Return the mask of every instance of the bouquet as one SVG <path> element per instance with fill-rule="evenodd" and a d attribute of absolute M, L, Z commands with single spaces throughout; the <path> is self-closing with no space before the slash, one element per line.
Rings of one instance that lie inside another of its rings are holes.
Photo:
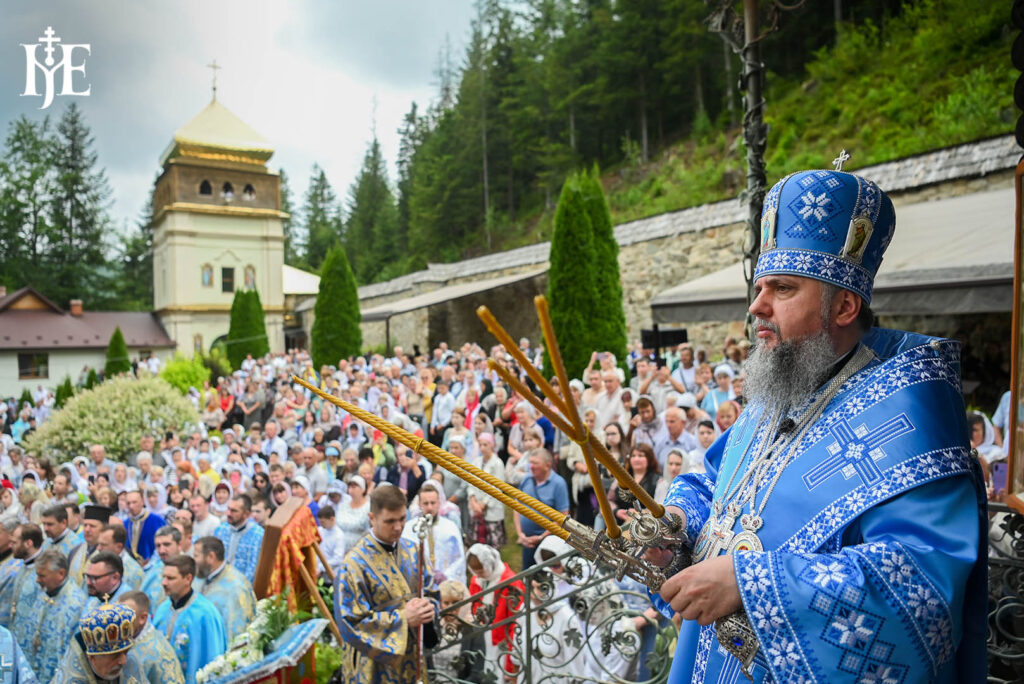
<path fill-rule="evenodd" d="M 269 645 L 290 627 L 296 620 L 297 616 L 293 616 L 287 609 L 287 589 L 283 593 L 273 597 L 259 600 L 256 605 L 256 614 L 253 620 L 244 631 L 233 638 L 226 652 L 199 670 L 197 674 L 197 683 L 202 684 L 262 660 Z"/>

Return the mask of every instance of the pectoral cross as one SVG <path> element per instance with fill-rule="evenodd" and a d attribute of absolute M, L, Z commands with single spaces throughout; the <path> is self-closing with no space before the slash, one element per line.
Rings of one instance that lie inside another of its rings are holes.
<path fill-rule="evenodd" d="M 842 171 L 843 164 L 850 159 L 850 156 L 845 149 L 842 149 L 840 155 L 832 162 L 836 171 Z"/>
<path fill-rule="evenodd" d="M 213 100 L 216 100 L 217 82 L 217 70 L 224 68 L 218 65 L 217 64 L 215 58 L 211 64 L 205 65 L 212 70 L 213 74 L 212 82 L 212 86 Z"/>

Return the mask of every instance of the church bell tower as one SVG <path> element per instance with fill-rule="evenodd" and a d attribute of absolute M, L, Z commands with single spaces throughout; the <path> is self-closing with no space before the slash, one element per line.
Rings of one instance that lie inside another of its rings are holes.
<path fill-rule="evenodd" d="M 163 170 L 156 182 L 153 197 L 153 266 L 155 311 L 179 350 L 189 356 L 197 350 L 208 351 L 213 343 L 228 332 L 231 306 L 236 289 L 257 289 L 265 312 L 270 351 L 283 350 L 284 302 L 282 279 L 284 233 L 281 221 L 288 216 L 280 210 L 279 175 L 266 167 L 273 151 L 268 142 L 214 98 L 209 105 L 176 132 L 160 161 Z"/>

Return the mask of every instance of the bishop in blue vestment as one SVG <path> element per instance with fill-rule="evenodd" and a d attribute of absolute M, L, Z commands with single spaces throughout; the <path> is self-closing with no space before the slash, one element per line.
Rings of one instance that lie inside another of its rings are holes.
<path fill-rule="evenodd" d="M 245 494 L 235 496 L 229 501 L 226 520 L 215 529 L 214 534 L 225 545 L 225 558 L 231 565 L 242 573 L 251 583 L 254 579 L 264 536 L 264 528 L 251 519 L 251 499 Z"/>
<path fill-rule="evenodd" d="M 137 661 L 148 684 L 185 684 L 185 678 L 176 654 L 164 634 L 156 630 L 148 617 L 152 606 L 144 594 L 137 591 L 127 593 L 119 601 L 128 606 L 135 612 L 134 631 L 134 641 L 131 651 L 132 657 Z"/>
<path fill-rule="evenodd" d="M 0 671 L 0 684 L 37 684 L 38 680 L 31 668 L 27 659 L 10 632 L 5 627 L 0 627 L 0 657 L 9 665 Z"/>
<path fill-rule="evenodd" d="M 677 476 L 664 502 L 670 511 L 682 514 L 694 546 L 694 564 L 668 580 L 656 598 L 666 613 L 679 612 L 684 619 L 669 682 L 738 682 L 745 672 L 756 682 L 981 682 L 985 680 L 986 603 L 985 499 L 979 466 L 968 450 L 957 342 L 871 327 L 870 305 L 873 279 L 896 226 L 892 202 L 873 182 L 839 170 L 795 173 L 776 184 L 764 199 L 761 252 L 755 271 L 756 298 L 750 307 L 757 340 L 745 367 L 748 408 L 705 454 L 706 473 Z"/>
<path fill-rule="evenodd" d="M 41 589 L 31 610 L 19 609 L 14 622 L 14 632 L 34 672 L 41 681 L 48 682 L 55 673 L 59 662 L 76 630 L 86 602 L 86 594 L 73 582 L 69 580 L 67 558 L 54 548 L 41 554 L 35 564 L 36 581 Z"/>
<path fill-rule="evenodd" d="M 94 609 L 88 610 L 82 617 L 63 658 L 50 684 L 96 684 L 100 682 L 117 682 L 121 684 L 143 684 L 147 682 L 137 660 L 132 653 L 135 613 L 129 606 L 118 604 L 105 604 Z"/>
<path fill-rule="evenodd" d="M 244 631 L 255 616 L 256 608 L 256 600 L 252 586 L 248 579 L 223 558 L 225 554 L 223 543 L 215 537 L 204 537 L 197 541 L 194 547 L 197 569 L 197 576 L 193 583 L 193 588 L 207 598 L 217 609 L 224 620 L 226 635 L 229 642 L 238 634 Z"/>
<path fill-rule="evenodd" d="M 225 652 L 228 644 L 223 619 L 212 603 L 201 594 L 193 590 L 191 585 L 196 574 L 195 561 L 188 556 L 178 555 L 165 561 L 164 574 L 164 590 L 168 597 L 156 610 L 153 621 L 154 627 L 168 639 L 178 658 L 187 681 L 195 681 L 196 673 L 203 667 Z"/>

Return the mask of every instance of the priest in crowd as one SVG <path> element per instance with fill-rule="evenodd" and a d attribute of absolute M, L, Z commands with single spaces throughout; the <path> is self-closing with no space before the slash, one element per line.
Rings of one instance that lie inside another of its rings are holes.
<path fill-rule="evenodd" d="M 251 519 L 252 500 L 247 494 L 234 495 L 229 502 L 225 521 L 216 528 L 213 534 L 224 543 L 225 551 L 225 560 L 245 576 L 250 583 L 253 581 L 265 531 L 263 527 Z"/>
<path fill-rule="evenodd" d="M 23 563 L 11 581 L 10 593 L 1 597 L 3 601 L 0 605 L 0 617 L 5 627 L 12 625 L 20 604 L 32 608 L 37 602 L 39 590 L 37 585 L 34 565 L 42 551 L 43 535 L 42 531 L 37 525 L 26 523 L 16 528 L 13 537 L 14 558 L 22 559 Z"/>
<path fill-rule="evenodd" d="M 89 610 L 81 619 L 51 684 L 143 684 L 147 681 L 133 653 L 135 612 L 126 605 L 109 603 Z"/>
<path fill-rule="evenodd" d="M 196 564 L 193 558 L 183 555 L 177 555 L 164 561 L 163 587 L 167 598 L 156 610 L 153 619 L 154 627 L 166 637 L 174 650 L 187 681 L 194 682 L 198 671 L 226 651 L 228 645 L 223 619 L 214 605 L 200 593 L 193 590 L 192 584 L 196 576 Z"/>
<path fill-rule="evenodd" d="M 151 512 L 146 508 L 142 491 L 128 491 L 125 496 L 125 502 L 128 508 L 129 516 L 125 523 L 126 534 L 128 541 L 128 547 L 133 557 L 142 563 L 148 560 L 154 553 L 154 539 L 156 531 L 163 527 L 166 523 L 162 517 Z"/>
<path fill-rule="evenodd" d="M 0 606 L 5 605 L 11 599 L 9 595 L 12 581 L 24 561 L 14 556 L 13 534 L 19 525 L 18 521 L 9 519 L 0 524 Z"/>
<path fill-rule="evenodd" d="M 410 520 L 405 524 L 402 537 L 411 541 L 418 546 L 419 542 L 418 530 L 420 525 L 426 525 L 425 550 L 427 564 L 437 586 L 446 580 L 454 580 L 465 583 L 466 577 L 466 555 L 461 532 L 456 524 L 450 520 L 439 515 L 441 500 L 437 489 L 432 487 L 423 487 L 419 491 L 420 516 Z"/>
<path fill-rule="evenodd" d="M 218 537 L 209 536 L 198 539 L 195 545 L 195 556 L 197 575 L 192 588 L 197 590 L 215 606 L 223 618 L 227 638 L 229 642 L 238 634 L 244 631 L 255 615 L 256 598 L 251 584 L 245 576 L 226 561 L 224 545 Z"/>
<path fill-rule="evenodd" d="M 166 525 L 157 531 L 154 537 L 155 552 L 143 569 L 145 574 L 141 590 L 148 596 L 151 606 L 159 606 L 166 597 L 162 587 L 164 562 L 169 558 L 182 552 L 181 547 L 182 532 L 177 528 L 170 525 Z"/>
<path fill-rule="evenodd" d="M 77 543 L 75 536 L 68 528 L 68 517 L 66 508 L 61 504 L 57 504 L 44 509 L 41 516 L 42 527 L 46 537 L 41 550 L 56 549 L 66 556 Z"/>
<path fill-rule="evenodd" d="M 342 636 L 342 662 L 352 664 L 342 670 L 344 684 L 372 682 L 383 684 L 412 684 L 417 678 L 416 648 L 418 627 L 424 626 L 425 647 L 436 644 L 436 634 L 433 628 L 436 610 L 434 601 L 416 595 L 421 581 L 428 590 L 436 591 L 429 568 L 418 577 L 418 546 L 402 536 L 406 518 L 406 496 L 398 487 L 387 484 L 375 488 L 370 498 L 370 529 L 346 555 L 342 571 L 335 580 L 335 618 Z"/>
<path fill-rule="evenodd" d="M 123 581 L 124 566 L 121 559 L 117 554 L 107 551 L 98 551 L 92 558 L 85 573 L 86 589 L 90 597 L 87 602 L 86 610 L 91 610 L 105 603 L 115 600 L 125 593 L 134 589 Z"/>
<path fill-rule="evenodd" d="M 123 594 L 118 601 L 135 611 L 133 657 L 138 662 L 146 681 L 152 684 L 185 684 L 185 678 L 174 650 L 163 634 L 155 629 L 149 619 L 150 601 L 144 593 L 139 591 L 134 591 Z"/>
<path fill-rule="evenodd" d="M 12 631 L 28 659 L 33 671 L 41 682 L 49 682 L 76 629 L 87 599 L 85 592 L 75 583 L 68 580 L 68 565 L 66 556 L 56 549 L 50 549 L 41 553 L 34 564 L 37 584 L 41 590 L 32 610 L 20 610 L 15 617 Z"/>
<path fill-rule="evenodd" d="M 38 681 L 30 667 L 29 662 L 9 630 L 0 626 L 0 657 L 6 665 L 0 679 L 3 684 L 37 684 Z"/>
<path fill-rule="evenodd" d="M 123 566 L 123 580 L 129 586 L 130 590 L 137 590 L 141 588 L 144 578 L 144 572 L 138 562 L 131 556 L 126 547 L 127 535 L 124 527 L 116 523 L 106 525 L 102 528 L 97 546 L 99 551 L 114 553 L 121 559 Z"/>
<path fill-rule="evenodd" d="M 92 556 L 96 553 L 100 533 L 103 527 L 108 524 L 113 513 L 112 508 L 96 505 L 86 505 L 83 510 L 82 532 L 83 542 L 73 548 L 69 556 L 69 577 L 85 589 L 84 575 Z"/>

